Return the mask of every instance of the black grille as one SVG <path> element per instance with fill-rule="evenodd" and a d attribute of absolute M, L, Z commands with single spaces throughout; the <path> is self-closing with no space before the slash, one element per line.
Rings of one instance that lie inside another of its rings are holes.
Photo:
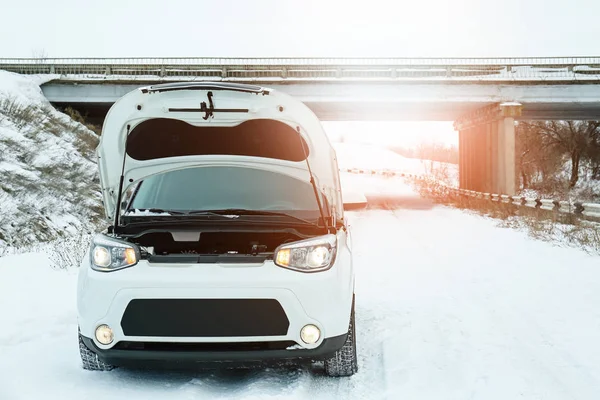
<path fill-rule="evenodd" d="M 282 336 L 287 334 L 289 323 L 284 311 L 279 302 L 273 299 L 134 299 L 128 305 L 120 323 L 126 336 L 186 337 L 235 337 L 262 336 Z"/>

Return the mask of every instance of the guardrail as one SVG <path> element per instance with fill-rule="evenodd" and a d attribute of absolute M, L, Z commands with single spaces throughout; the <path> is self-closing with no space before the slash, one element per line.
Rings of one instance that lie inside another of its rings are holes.
<path fill-rule="evenodd" d="M 351 168 L 350 169 L 346 168 L 347 169 L 340 169 L 340 172 L 344 172 L 356 174 L 373 175 L 394 176 L 405 177 L 418 178 L 422 176 L 417 174 L 408 173 L 401 171 L 388 169 L 378 170 L 369 169 Z"/>
<path fill-rule="evenodd" d="M 525 197 L 521 196 L 513 196 L 485 193 L 471 191 L 463 189 L 448 187 L 448 190 L 452 191 L 456 194 L 496 202 L 504 203 L 550 211 L 560 212 L 561 213 L 578 215 L 596 219 L 600 219 L 600 204 L 574 201 L 573 202 L 549 199 Z"/>
<path fill-rule="evenodd" d="M 600 204 L 596 203 L 573 201 L 564 201 L 556 199 L 548 199 L 519 196 L 510 196 L 502 194 L 485 193 L 456 188 L 431 179 L 431 177 L 394 170 L 377 170 L 353 168 L 340 170 L 340 171 L 349 173 L 371 175 L 396 176 L 422 180 L 430 179 L 445 190 L 455 195 L 469 197 L 494 202 L 526 207 L 548 211 L 575 215 L 596 221 L 600 221 Z"/>
<path fill-rule="evenodd" d="M 485 81 L 554 80 L 579 81 L 600 80 L 600 57 L 533 57 L 529 58 L 44 58 L 40 59 L 20 58 L 0 58 L 0 69 L 23 74 L 58 74 L 61 80 L 101 79 L 122 80 L 135 78 L 140 79 L 181 79 L 185 77 L 216 80 L 278 80 L 335 79 L 434 80 Z"/>

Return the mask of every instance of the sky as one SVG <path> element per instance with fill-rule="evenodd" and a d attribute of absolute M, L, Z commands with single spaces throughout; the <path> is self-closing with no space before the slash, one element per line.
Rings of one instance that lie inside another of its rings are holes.
<path fill-rule="evenodd" d="M 2 7 L 0 23 L 0 57 L 29 57 L 41 55 L 52 57 L 341 57 L 511 57 L 538 56 L 588 56 L 600 54 L 600 0 L 453 0 L 369 1 L 317 0 L 290 1 L 284 0 L 199 0 L 191 1 L 169 0 L 104 0 L 100 2 L 83 2 L 79 0 L 29 0 L 10 3 L 10 7 Z M 411 123 L 386 125 L 390 132 L 388 140 L 396 141 L 401 132 L 418 139 L 425 132 L 431 132 L 432 137 L 452 133 L 451 124 L 428 124 L 429 128 L 417 128 Z"/>
<path fill-rule="evenodd" d="M 600 2 L 596 0 L 452 0 L 370 1 L 334 0 L 306 0 L 293 2 L 285 0 L 199 0 L 191 1 L 169 0 L 104 0 L 100 2 L 83 2 L 79 0 L 29 0 L 10 3 L 10 7 L 2 7 L 0 30 L 0 56 L 5 57 L 29 57 L 34 52 L 43 50 L 51 57 L 200 56 L 350 56 L 367 57 L 378 56 L 437 57 L 597 55 L 600 51 L 598 16 L 600 12 Z"/>

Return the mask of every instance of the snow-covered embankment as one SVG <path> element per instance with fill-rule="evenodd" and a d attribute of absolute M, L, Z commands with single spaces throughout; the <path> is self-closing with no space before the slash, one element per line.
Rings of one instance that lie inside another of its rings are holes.
<path fill-rule="evenodd" d="M 90 229 L 101 214 L 101 203 L 94 152 L 99 137 L 83 125 L 74 121 L 66 115 L 54 109 L 44 97 L 39 85 L 53 76 L 23 76 L 0 70 L 0 255 L 7 246 L 20 247 L 55 238 L 81 230 Z"/>

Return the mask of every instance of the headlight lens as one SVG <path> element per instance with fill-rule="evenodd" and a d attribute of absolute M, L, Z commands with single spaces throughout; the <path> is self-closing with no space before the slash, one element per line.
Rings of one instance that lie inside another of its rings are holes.
<path fill-rule="evenodd" d="M 329 269 L 333 263 L 335 257 L 337 244 L 336 235 L 329 234 L 324 236 L 282 245 L 276 249 L 274 257 L 275 264 L 281 267 L 287 268 L 303 272 L 316 272 Z"/>
<path fill-rule="evenodd" d="M 91 262 L 92 268 L 99 271 L 108 272 L 136 265 L 140 258 L 139 248 L 133 244 L 101 234 L 95 236 L 91 245 Z"/>

